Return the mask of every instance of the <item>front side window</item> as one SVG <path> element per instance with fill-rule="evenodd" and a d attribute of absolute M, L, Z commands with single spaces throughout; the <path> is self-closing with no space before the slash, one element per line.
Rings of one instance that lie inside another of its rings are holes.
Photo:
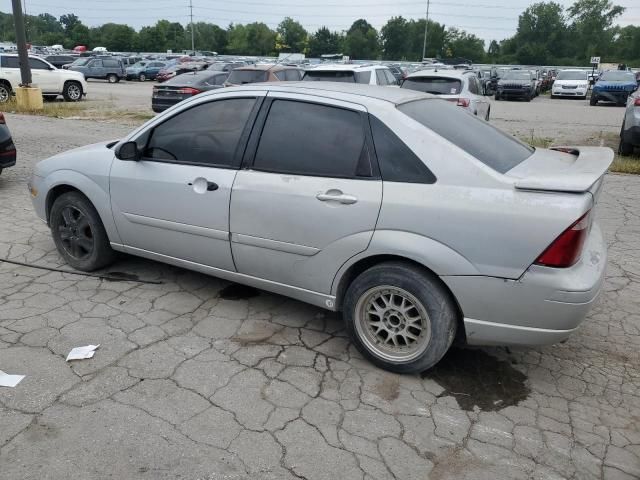
<path fill-rule="evenodd" d="M 3 56 L 1 62 L 1 66 L 4 68 L 19 68 L 19 58 L 17 57 L 9 57 Z"/>
<path fill-rule="evenodd" d="M 180 113 L 154 128 L 144 151 L 143 157 L 148 160 L 222 167 L 238 167 L 240 162 L 236 160 L 236 149 L 252 110 L 256 102 L 256 98 L 233 98 L 201 104 Z"/>
<path fill-rule="evenodd" d="M 29 65 L 32 70 L 48 70 L 49 66 L 44 62 L 38 59 L 33 58 L 29 58 Z"/>
<path fill-rule="evenodd" d="M 368 156 L 363 160 L 363 156 L 367 155 L 362 120 L 359 112 L 323 105 L 287 100 L 275 100 L 272 104 L 265 122 L 256 153 L 253 169 L 281 173 L 315 176 L 349 178 L 356 176 L 361 170 L 366 171 L 361 164 L 369 161 Z M 370 164 L 368 171 L 370 177 Z"/>

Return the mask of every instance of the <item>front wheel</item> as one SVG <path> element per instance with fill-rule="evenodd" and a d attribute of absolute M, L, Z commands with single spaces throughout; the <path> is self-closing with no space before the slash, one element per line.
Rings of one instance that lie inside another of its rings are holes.
<path fill-rule="evenodd" d="M 355 345 L 363 355 L 376 365 L 387 370 L 400 373 L 412 373 L 424 371 L 434 366 L 448 350 L 456 334 L 458 312 L 450 295 L 438 280 L 415 266 L 399 262 L 390 262 L 376 265 L 358 276 L 348 288 L 344 302 L 344 317 L 347 329 Z"/>
<path fill-rule="evenodd" d="M 82 86 L 77 82 L 70 81 L 70 82 L 65 83 L 63 91 L 63 97 L 65 101 L 70 102 L 76 102 L 81 100 L 83 92 L 82 91 Z"/>
<path fill-rule="evenodd" d="M 6 83 L 0 83 L 0 103 L 4 103 L 9 101 L 11 97 L 11 90 L 10 86 Z"/>
<path fill-rule="evenodd" d="M 92 271 L 107 266 L 115 260 L 115 253 L 111 248 L 109 240 L 99 215 L 95 208 L 85 196 L 78 192 L 68 192 L 57 198 L 52 206 L 49 221 L 54 242 L 59 252 L 66 262 L 74 268 L 83 271 Z"/>
<path fill-rule="evenodd" d="M 590 105 L 592 106 L 596 106 L 598 102 L 598 98 L 593 95 L 592 94 L 590 101 Z"/>
<path fill-rule="evenodd" d="M 145 74 L 144 73 L 140 73 L 138 77 L 138 80 L 141 82 L 145 82 L 147 78 Z"/>

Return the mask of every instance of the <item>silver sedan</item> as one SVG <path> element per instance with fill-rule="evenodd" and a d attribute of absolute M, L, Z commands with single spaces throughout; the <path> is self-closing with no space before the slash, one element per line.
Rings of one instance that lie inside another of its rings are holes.
<path fill-rule="evenodd" d="M 121 251 L 271 291 L 332 310 L 340 310 L 355 345 L 375 364 L 398 373 L 427 370 L 439 361 L 456 338 L 474 345 L 537 345 L 564 341 L 584 319 L 601 288 L 606 260 L 605 243 L 592 214 L 605 173 L 614 156 L 610 149 L 586 147 L 533 149 L 450 103 L 413 90 L 321 82 L 252 85 L 202 94 L 170 108 L 118 142 L 96 144 L 61 154 L 38 163 L 29 186 L 36 212 L 51 228 L 53 239 L 62 257 L 73 267 L 86 271 L 107 267 Z"/>

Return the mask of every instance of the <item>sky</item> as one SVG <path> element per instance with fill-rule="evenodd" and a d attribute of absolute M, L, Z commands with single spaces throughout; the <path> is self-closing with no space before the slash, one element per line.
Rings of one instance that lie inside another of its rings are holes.
<path fill-rule="evenodd" d="M 230 23 L 248 23 L 260 20 L 273 28 L 287 15 L 301 23 L 311 33 L 322 26 L 339 31 L 348 29 L 357 18 L 364 18 L 379 30 L 391 16 L 401 15 L 406 18 L 425 18 L 427 0 L 191 0 L 193 4 L 193 20 L 211 22 L 225 27 Z M 151 25 L 161 18 L 186 24 L 190 21 L 189 0 L 23 0 L 28 14 L 50 13 L 58 17 L 66 13 L 75 13 L 86 25 L 94 26 L 110 22 L 128 24 L 137 29 L 146 25 Z M 512 36 L 516 31 L 519 15 L 534 1 L 520 0 L 432 0 L 430 4 L 429 18 L 449 26 L 457 27 L 482 38 L 487 44 L 494 39 L 499 40 Z M 640 25 L 640 0 L 614 0 L 615 4 L 628 8 L 618 22 L 622 26 L 631 24 Z M 0 0 L 0 12 L 11 12 L 11 0 Z M 555 0 L 569 7 L 574 1 Z"/>

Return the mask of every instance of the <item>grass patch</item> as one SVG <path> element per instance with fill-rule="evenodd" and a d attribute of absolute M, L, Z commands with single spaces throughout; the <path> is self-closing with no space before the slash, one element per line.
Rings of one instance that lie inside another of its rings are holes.
<path fill-rule="evenodd" d="M 640 157 L 637 156 L 633 157 L 623 157 L 619 155 L 616 155 L 612 164 L 609 170 L 610 172 L 630 174 L 640 174 Z"/>
<path fill-rule="evenodd" d="M 152 112 L 116 109 L 108 105 L 99 107 L 93 103 L 84 101 L 78 102 L 45 101 L 42 110 L 27 109 L 18 105 L 14 98 L 5 104 L 4 112 L 10 113 L 43 116 L 64 119 L 74 119 L 108 121 L 125 121 L 131 123 L 139 123 L 147 121 L 156 115 Z"/>
<path fill-rule="evenodd" d="M 540 137 L 532 135 L 528 137 L 519 137 L 520 140 L 528 144 L 533 147 L 538 148 L 546 148 L 550 147 L 553 143 L 554 139 L 546 137 Z"/>

